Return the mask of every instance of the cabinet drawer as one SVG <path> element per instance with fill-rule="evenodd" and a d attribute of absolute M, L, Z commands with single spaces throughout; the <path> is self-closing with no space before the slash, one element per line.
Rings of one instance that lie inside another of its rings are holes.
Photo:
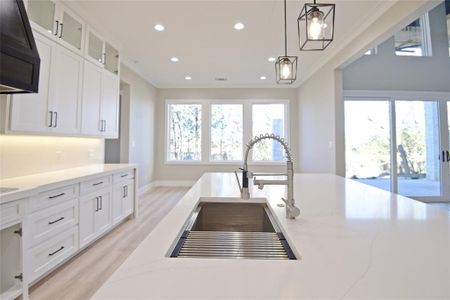
<path fill-rule="evenodd" d="M 134 177 L 134 170 L 125 170 L 127 171 L 120 172 L 113 175 L 113 183 L 117 183 L 120 182 L 124 180 L 133 179 Z"/>
<path fill-rule="evenodd" d="M 43 274 L 55 267 L 78 250 L 78 225 L 63 232 L 49 240 L 27 251 L 30 265 L 30 280 L 33 281 Z"/>
<path fill-rule="evenodd" d="M 23 215 L 23 201 L 25 200 L 15 200 L 17 201 L 8 202 L 0 205 L 0 229 L 7 226 L 11 225 L 17 221 L 18 222 L 19 222 Z"/>
<path fill-rule="evenodd" d="M 78 198 L 73 199 L 50 208 L 33 213 L 29 216 L 30 232 L 30 246 L 33 246 L 51 238 L 57 234 L 72 227 L 78 223 Z"/>
<path fill-rule="evenodd" d="M 87 181 L 81 183 L 80 186 L 80 195 L 85 195 L 110 185 L 112 180 L 111 176 L 103 176 L 105 177 L 101 177 Z"/>
<path fill-rule="evenodd" d="M 49 207 L 51 207 L 58 204 L 77 197 L 78 193 L 78 185 L 77 184 L 73 185 L 67 186 L 60 188 L 51 190 L 39 193 L 36 197 L 31 198 L 30 203 L 30 212 L 32 212 Z"/>

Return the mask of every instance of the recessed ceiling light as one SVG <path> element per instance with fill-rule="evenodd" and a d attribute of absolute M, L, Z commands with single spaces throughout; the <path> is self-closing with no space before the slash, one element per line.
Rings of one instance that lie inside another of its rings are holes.
<path fill-rule="evenodd" d="M 161 24 L 156 24 L 154 27 L 154 29 L 157 31 L 161 31 L 159 32 L 164 31 L 165 27 Z"/>
<path fill-rule="evenodd" d="M 243 27 L 245 27 L 243 23 L 239 22 L 237 22 L 236 24 L 235 22 L 234 29 L 237 30 L 241 30 L 245 28 Z"/>
<path fill-rule="evenodd" d="M 173 62 L 177 62 L 180 60 L 176 57 L 172 57 L 170 60 Z"/>
<path fill-rule="evenodd" d="M 185 79 L 186 80 L 190 80 L 193 79 L 189 76 L 186 76 Z"/>
<path fill-rule="evenodd" d="M 276 58 L 272 57 L 269 57 L 268 60 L 270 62 L 275 62 Z"/>
<path fill-rule="evenodd" d="M 262 80 L 266 80 L 267 79 L 266 76 L 261 76 L 260 79 Z"/>

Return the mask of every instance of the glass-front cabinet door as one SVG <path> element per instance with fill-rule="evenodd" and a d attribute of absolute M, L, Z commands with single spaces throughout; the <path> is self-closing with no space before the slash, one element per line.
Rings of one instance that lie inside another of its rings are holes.
<path fill-rule="evenodd" d="M 60 14 L 60 29 L 58 32 L 58 36 L 63 44 L 72 50 L 73 50 L 79 54 L 82 54 L 82 50 L 84 39 L 84 24 L 82 20 L 69 10 L 65 6 L 61 5 Z"/>
<path fill-rule="evenodd" d="M 119 74 L 119 54 L 118 50 L 107 42 L 105 44 L 105 62 L 104 60 L 105 69 L 115 74 Z"/>
<path fill-rule="evenodd" d="M 87 37 L 86 54 L 86 58 L 95 64 L 103 67 L 104 61 L 104 41 L 98 34 L 94 32 L 90 29 L 88 29 Z"/>
<path fill-rule="evenodd" d="M 45 35 L 55 36 L 58 30 L 56 20 L 56 2 L 49 0 L 28 0 L 27 9 L 27 13 L 32 24 L 34 29 L 41 33 Z"/>

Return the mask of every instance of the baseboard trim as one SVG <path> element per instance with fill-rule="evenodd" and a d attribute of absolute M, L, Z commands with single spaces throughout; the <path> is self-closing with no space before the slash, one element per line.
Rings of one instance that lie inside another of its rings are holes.
<path fill-rule="evenodd" d="M 195 181 L 191 181 L 187 180 L 184 181 L 180 180 L 162 180 L 158 181 L 154 181 L 140 188 L 139 189 L 138 194 L 139 196 L 157 187 L 191 187 L 194 185 Z"/>

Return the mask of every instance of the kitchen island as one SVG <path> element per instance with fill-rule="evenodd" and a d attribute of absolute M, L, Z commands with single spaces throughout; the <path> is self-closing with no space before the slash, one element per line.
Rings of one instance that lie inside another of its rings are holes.
<path fill-rule="evenodd" d="M 94 295 L 94 299 L 285 299 L 337 298 L 450 299 L 450 213 L 443 209 L 433 207 L 420 202 L 333 175 L 295 174 L 294 185 L 296 205 L 301 209 L 301 216 L 294 220 L 285 219 L 285 208 L 279 206 L 286 189 L 280 186 L 267 186 L 262 190 L 252 187 L 251 196 L 267 198 L 267 204 L 298 259 L 278 261 L 273 260 L 185 258 L 169 258 L 170 252 L 186 221 L 199 202 L 217 197 L 232 198 L 239 197 L 239 190 L 233 173 L 205 173 L 155 229 L 138 247 Z"/>

